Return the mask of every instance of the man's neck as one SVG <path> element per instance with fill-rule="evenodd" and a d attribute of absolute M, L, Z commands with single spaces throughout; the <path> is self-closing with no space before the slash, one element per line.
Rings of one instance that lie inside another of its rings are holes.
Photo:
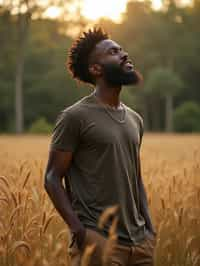
<path fill-rule="evenodd" d="M 110 105 L 112 107 L 118 108 L 120 104 L 120 95 L 121 87 L 117 88 L 113 88 L 105 86 L 99 86 L 97 85 L 94 90 L 96 97 L 103 103 Z"/>

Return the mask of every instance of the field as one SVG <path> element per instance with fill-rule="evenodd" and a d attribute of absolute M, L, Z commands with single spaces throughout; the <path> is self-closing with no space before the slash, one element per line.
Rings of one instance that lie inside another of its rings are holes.
<path fill-rule="evenodd" d="M 69 232 L 66 226 L 53 207 L 43 187 L 45 169 L 50 138 L 43 136 L 1 136 L 0 137 L 0 266 L 24 265 L 37 266 L 70 266 L 67 250 Z M 156 266 L 200 266 L 200 142 L 200 135 L 174 135 L 144 134 L 141 153 L 142 173 L 149 200 L 150 210 L 158 235 L 156 250 Z"/>

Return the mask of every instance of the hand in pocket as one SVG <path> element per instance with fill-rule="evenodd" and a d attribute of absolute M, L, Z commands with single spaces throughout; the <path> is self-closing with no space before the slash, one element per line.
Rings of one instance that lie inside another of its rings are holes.
<path fill-rule="evenodd" d="M 69 249 L 73 249 L 71 248 L 76 247 L 80 250 L 82 250 L 85 245 L 86 238 L 87 234 L 87 230 L 85 227 L 84 231 L 81 231 L 78 233 L 77 234 L 73 233 L 71 239 L 71 243 L 69 245 Z"/>

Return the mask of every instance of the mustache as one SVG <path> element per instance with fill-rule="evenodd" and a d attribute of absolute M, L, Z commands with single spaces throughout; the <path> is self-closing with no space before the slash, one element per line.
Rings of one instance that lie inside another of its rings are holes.
<path fill-rule="evenodd" d="M 122 66 L 127 63 L 131 64 L 132 66 L 133 64 L 132 60 L 125 57 L 125 58 L 121 60 L 120 66 Z"/>
<path fill-rule="evenodd" d="M 104 63 L 102 64 L 101 64 L 103 72 L 102 73 L 102 74 L 107 82 L 112 85 L 140 85 L 140 84 L 143 80 L 143 78 L 139 71 L 138 71 L 134 69 L 131 71 L 125 71 L 124 67 L 120 64 L 114 63 Z M 121 63 L 123 64 L 128 61 L 126 57 Z"/>

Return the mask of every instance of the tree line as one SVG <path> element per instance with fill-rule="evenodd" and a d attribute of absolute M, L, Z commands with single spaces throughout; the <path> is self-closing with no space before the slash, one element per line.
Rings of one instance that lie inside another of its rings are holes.
<path fill-rule="evenodd" d="M 97 23 L 110 33 L 111 37 L 121 44 L 128 52 L 133 61 L 135 66 L 142 74 L 144 78 L 144 84 L 139 87 L 127 87 L 122 90 L 122 100 L 128 105 L 143 116 L 146 130 L 151 131 L 168 131 L 193 132 L 200 131 L 200 93 L 199 89 L 200 73 L 200 32 L 199 28 L 200 16 L 200 1 L 195 0 L 192 6 L 179 7 L 174 1 L 164 2 L 163 10 L 157 11 L 153 10 L 149 2 L 143 2 L 131 1 L 128 5 L 122 24 L 116 24 L 108 20 L 102 20 Z M 53 125 L 60 110 L 91 92 L 92 88 L 84 84 L 77 84 L 70 76 L 65 67 L 67 53 L 74 38 L 66 34 L 67 29 L 74 26 L 69 21 L 44 19 L 40 15 L 36 18 L 32 16 L 36 9 L 30 9 L 17 15 L 12 13 L 12 9 L 0 6 L 0 41 L 1 45 L 0 56 L 0 117 L 1 121 L 0 132 L 20 132 L 33 130 L 37 127 L 38 133 L 46 125 Z M 87 26 L 87 22 L 80 17 L 76 25 L 81 29 Z"/>

